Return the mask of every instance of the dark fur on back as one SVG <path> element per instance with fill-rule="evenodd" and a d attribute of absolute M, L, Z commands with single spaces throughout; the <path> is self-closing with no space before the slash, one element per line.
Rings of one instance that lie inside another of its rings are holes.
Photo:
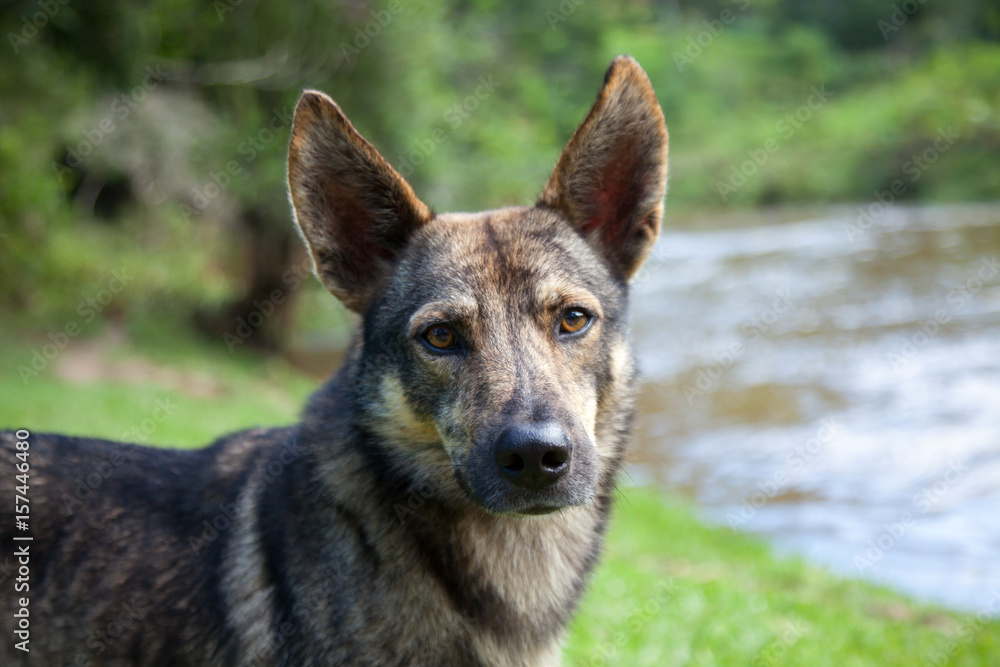
<path fill-rule="evenodd" d="M 628 283 L 657 237 L 666 177 L 666 130 L 649 82 L 635 61 L 621 56 L 612 64 L 597 102 L 568 145 L 537 205 L 471 214 L 432 214 L 402 179 L 356 131 L 333 101 L 320 93 L 306 92 L 297 107 L 289 154 L 289 186 L 297 220 L 324 285 L 364 319 L 341 371 L 312 397 L 297 426 L 233 434 L 200 451 L 175 451 L 55 435 L 31 434 L 31 660 L 43 665 L 558 665 L 561 638 L 599 555 L 617 473 L 627 450 L 633 412 L 634 368 L 627 325 Z M 13 645 L 13 599 L 6 594 L 0 607 L 4 620 L 3 664 L 29 662 Z M 4 486 L 13 487 L 14 434 L 0 433 Z M 0 505 L 0 540 L 10 546 L 14 521 L 10 507 Z"/>

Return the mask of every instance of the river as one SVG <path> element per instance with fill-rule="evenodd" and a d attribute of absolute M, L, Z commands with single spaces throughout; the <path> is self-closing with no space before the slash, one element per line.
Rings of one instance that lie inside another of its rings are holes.
<path fill-rule="evenodd" d="M 657 482 L 692 498 L 710 521 L 764 536 L 782 553 L 798 554 L 842 574 L 872 579 L 925 599 L 962 609 L 979 610 L 1000 585 L 1000 264 L 1000 205 L 883 209 L 878 204 L 813 212 L 775 211 L 671 222 L 668 209 L 664 232 L 635 285 L 631 316 L 642 374 L 638 450 L 630 473 L 637 482 Z"/>

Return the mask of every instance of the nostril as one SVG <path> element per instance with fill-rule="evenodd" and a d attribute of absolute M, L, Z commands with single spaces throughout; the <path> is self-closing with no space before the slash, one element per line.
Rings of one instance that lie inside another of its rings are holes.
<path fill-rule="evenodd" d="M 556 472 L 563 467 L 568 459 L 567 452 L 564 450 L 551 450 L 546 452 L 545 452 L 541 460 L 541 464 L 544 469 L 550 472 Z"/>
<path fill-rule="evenodd" d="M 515 486 L 533 491 L 538 491 L 557 482 L 570 468 L 571 446 L 564 431 L 555 423 L 511 425 L 501 433 L 494 446 L 496 470 L 502 478 Z"/>
<path fill-rule="evenodd" d="M 523 458 L 518 453 L 510 452 L 500 461 L 500 465 L 508 472 L 512 474 L 516 474 L 522 471 L 525 466 Z"/>

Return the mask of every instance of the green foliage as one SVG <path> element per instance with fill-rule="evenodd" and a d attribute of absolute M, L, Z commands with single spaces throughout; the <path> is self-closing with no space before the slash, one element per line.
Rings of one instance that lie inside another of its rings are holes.
<path fill-rule="evenodd" d="M 103 279 L 120 248 L 132 246 L 178 314 L 230 299 L 246 289 L 248 253 L 242 245 L 248 215 L 263 220 L 261 229 L 289 229 L 284 177 L 289 113 L 303 87 L 329 92 L 364 132 L 436 210 L 465 210 L 532 202 L 573 129 L 594 99 L 603 70 L 614 55 L 629 51 L 646 67 L 660 98 L 672 136 L 670 209 L 870 200 L 898 179 L 905 185 L 901 198 L 913 201 L 991 200 L 1000 197 L 1000 98 L 1000 15 L 990 2 L 914 3 L 714 0 L 706 3 L 499 2 L 396 0 L 360 4 L 321 0 L 290 4 L 221 0 L 115 0 L 61 4 L 50 18 L 31 0 L 9 3 L 0 27 L 14 54 L 0 74 L 0 306 L 38 321 L 60 320 Z M 932 148 L 942 129 L 959 136 L 923 170 L 913 160 Z M 142 300 L 123 294 L 123 313 L 162 308 L 162 299 Z M 830 100 L 808 107 L 816 89 L 830 93 Z M 76 244 L 87 253 L 65 253 Z"/>

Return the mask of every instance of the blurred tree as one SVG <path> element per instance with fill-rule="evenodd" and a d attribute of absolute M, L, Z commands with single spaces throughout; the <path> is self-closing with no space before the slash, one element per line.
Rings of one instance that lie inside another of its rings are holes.
<path fill-rule="evenodd" d="M 594 98 L 601 73 L 616 53 L 634 54 L 652 77 L 673 137 L 670 207 L 862 200 L 898 175 L 909 156 L 933 142 L 941 127 L 952 126 L 961 138 L 907 196 L 934 199 L 986 199 L 1000 196 L 996 151 L 1000 138 L 998 74 L 1000 70 L 1000 8 L 987 0 L 956 0 L 950 3 L 792 0 L 629 0 L 625 2 L 456 0 L 308 0 L 294 4 L 244 0 L 97 0 L 87 3 L 56 0 L 0 0 L 0 29 L 7 46 L 0 82 L 0 308 L 39 317 L 71 311 L 86 287 L 102 279 L 109 254 L 145 256 L 145 293 L 171 292 L 173 301 L 124 296 L 128 308 L 171 309 L 214 335 L 229 332 L 275 290 L 291 292 L 286 275 L 300 249 L 290 222 L 283 174 L 290 113 L 303 87 L 326 90 L 431 206 L 448 211 L 531 202 L 567 139 Z M 769 140 L 780 140 L 780 150 L 731 196 L 720 198 L 718 186 Z M 780 123 L 803 106 L 816 86 L 832 92 L 830 101 L 789 134 Z M 280 345 L 289 320 L 288 299 L 251 343 Z"/>

